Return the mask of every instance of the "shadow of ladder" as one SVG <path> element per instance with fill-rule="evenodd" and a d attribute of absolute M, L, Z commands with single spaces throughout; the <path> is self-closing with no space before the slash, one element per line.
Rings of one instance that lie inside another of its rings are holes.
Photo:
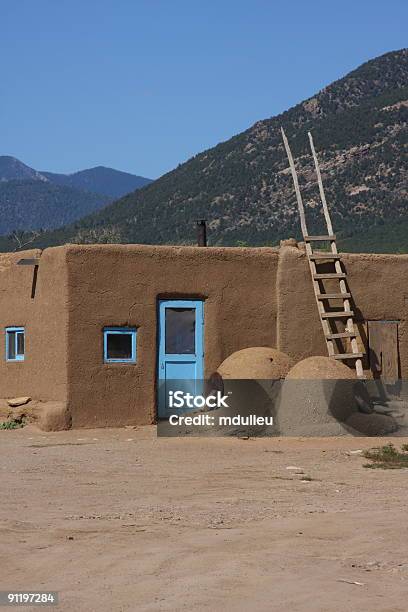
<path fill-rule="evenodd" d="M 303 203 L 296 170 L 289 144 L 283 128 L 281 128 L 282 136 L 291 171 L 296 195 L 302 232 L 306 247 L 306 251 L 319 315 L 326 343 L 329 356 L 337 360 L 349 362 L 353 361 L 357 376 L 360 380 L 365 378 L 362 363 L 364 353 L 360 352 L 357 339 L 359 334 L 357 326 L 354 322 L 354 313 L 351 309 L 351 302 L 352 296 L 347 283 L 347 275 L 341 263 L 341 256 L 338 252 L 334 233 L 325 195 L 318 161 L 311 133 L 308 133 L 309 140 L 317 177 L 322 206 L 327 228 L 327 235 L 312 236 L 308 234 Z M 339 292 L 326 292 L 325 282 L 334 280 L 339 282 Z M 315 243 L 330 243 L 330 251 L 313 251 Z M 341 301 L 343 305 L 342 309 L 331 310 L 326 308 L 332 300 Z M 319 265 L 329 263 L 334 266 L 333 272 L 319 272 Z M 334 324 L 340 320 L 345 321 L 345 331 L 338 331 Z M 351 345 L 351 353 L 344 347 L 348 340 Z"/>

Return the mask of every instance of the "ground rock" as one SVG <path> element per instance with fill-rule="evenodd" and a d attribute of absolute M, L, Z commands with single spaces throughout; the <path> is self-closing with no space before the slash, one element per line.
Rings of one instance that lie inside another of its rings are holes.
<path fill-rule="evenodd" d="M 8 405 L 11 407 L 18 407 L 26 404 L 31 401 L 31 397 L 27 396 L 23 396 L 25 397 L 12 398 L 7 400 Z"/>
<path fill-rule="evenodd" d="M 37 425 L 44 431 L 57 431 L 66 430 L 71 428 L 72 420 L 70 412 L 66 404 L 62 402 L 45 402 L 42 406 L 38 413 L 38 418 Z"/>
<path fill-rule="evenodd" d="M 349 417 L 346 422 L 346 425 L 358 431 L 360 435 L 367 436 L 380 436 L 387 435 L 396 431 L 399 429 L 397 421 L 391 416 L 379 414 L 366 414 L 357 412 Z"/>

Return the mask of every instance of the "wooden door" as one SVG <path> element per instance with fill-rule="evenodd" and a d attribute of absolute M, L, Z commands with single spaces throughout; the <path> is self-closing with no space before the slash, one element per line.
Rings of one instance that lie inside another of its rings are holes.
<path fill-rule="evenodd" d="M 399 378 L 398 338 L 398 321 L 368 321 L 368 328 L 369 360 L 371 369 L 375 378 L 380 378 L 386 382 L 393 383 Z"/>
<path fill-rule="evenodd" d="M 159 402 L 158 415 L 160 419 L 167 416 L 168 410 L 167 401 L 170 391 L 182 390 L 196 395 L 201 391 L 204 366 L 204 340 L 203 336 L 204 316 L 203 302 L 199 300 L 161 300 L 159 304 L 159 351 L 158 366 Z"/>

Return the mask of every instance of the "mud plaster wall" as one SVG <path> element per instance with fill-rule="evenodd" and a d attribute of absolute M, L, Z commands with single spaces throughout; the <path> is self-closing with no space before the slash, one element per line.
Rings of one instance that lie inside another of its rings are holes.
<path fill-rule="evenodd" d="M 53 248 L 43 252 L 36 250 L 0 255 L 0 397 L 30 396 L 34 399 L 65 401 L 67 393 L 67 297 L 65 252 L 63 248 Z M 5 358 L 5 328 L 9 326 L 23 326 L 25 330 L 25 360 L 21 362 L 7 362 Z M 34 268 L 30 266 L 17 266 L 17 261 L 22 258 L 36 258 L 41 256 L 35 291 L 35 296 L 31 298 Z"/>
<path fill-rule="evenodd" d="M 36 399 L 67 401 L 72 414 L 74 427 L 101 426 L 154 422 L 156 409 L 157 301 L 161 298 L 202 298 L 205 303 L 205 356 L 206 376 L 210 375 L 226 357 L 237 350 L 252 346 L 275 346 L 297 360 L 312 355 L 326 355 L 326 349 L 318 316 L 305 251 L 294 247 L 251 249 L 103 245 L 95 246 L 72 246 L 20 253 L 0 255 L 0 397 L 29 395 Z M 370 320 L 398 320 L 401 377 L 408 377 L 408 334 L 407 330 L 408 286 L 408 255 L 343 255 L 354 300 L 353 308 L 360 323 Z M 103 326 L 126 325 L 138 327 L 137 364 L 103 364 Z M 4 327 L 14 325 L 26 328 L 26 360 L 22 363 L 6 363 L 4 352 Z M 35 298 L 31 298 L 33 268 L 15 265 L 21 257 L 37 257 L 41 255 Z"/>
<path fill-rule="evenodd" d="M 408 304 L 408 255 L 344 254 L 342 260 L 348 275 L 348 281 L 354 301 L 352 306 L 363 338 L 366 342 L 366 329 L 365 322 L 371 320 L 399 320 L 398 333 L 401 377 L 408 378 L 408 335 L 407 326 Z M 326 348 L 318 315 L 305 251 L 291 247 L 283 247 L 280 251 L 277 285 L 278 311 L 277 334 L 279 348 L 297 360 L 313 355 L 326 355 Z M 327 289 L 339 287 L 337 281 L 330 281 L 337 284 L 327 285 Z"/>
<path fill-rule="evenodd" d="M 154 422 L 156 415 L 157 301 L 161 298 L 204 298 L 204 313 L 205 373 L 208 377 L 227 356 L 237 350 L 251 346 L 276 346 L 276 284 L 278 255 L 275 249 L 267 248 L 254 249 L 138 246 L 134 245 L 67 246 L 69 296 L 69 337 L 68 354 L 69 401 L 73 427 L 108 426 Z M 104 326 L 134 326 L 138 328 L 137 343 L 137 364 L 103 364 L 103 331 Z"/>

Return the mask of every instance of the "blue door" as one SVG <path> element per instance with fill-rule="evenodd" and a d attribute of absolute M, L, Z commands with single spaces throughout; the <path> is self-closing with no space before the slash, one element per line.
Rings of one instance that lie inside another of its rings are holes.
<path fill-rule="evenodd" d="M 195 300 L 160 300 L 159 305 L 159 351 L 158 368 L 159 404 L 158 416 L 162 418 L 167 416 L 167 402 L 169 391 L 181 390 L 195 394 L 200 393 L 203 370 L 204 353 L 203 348 L 203 302 Z"/>

